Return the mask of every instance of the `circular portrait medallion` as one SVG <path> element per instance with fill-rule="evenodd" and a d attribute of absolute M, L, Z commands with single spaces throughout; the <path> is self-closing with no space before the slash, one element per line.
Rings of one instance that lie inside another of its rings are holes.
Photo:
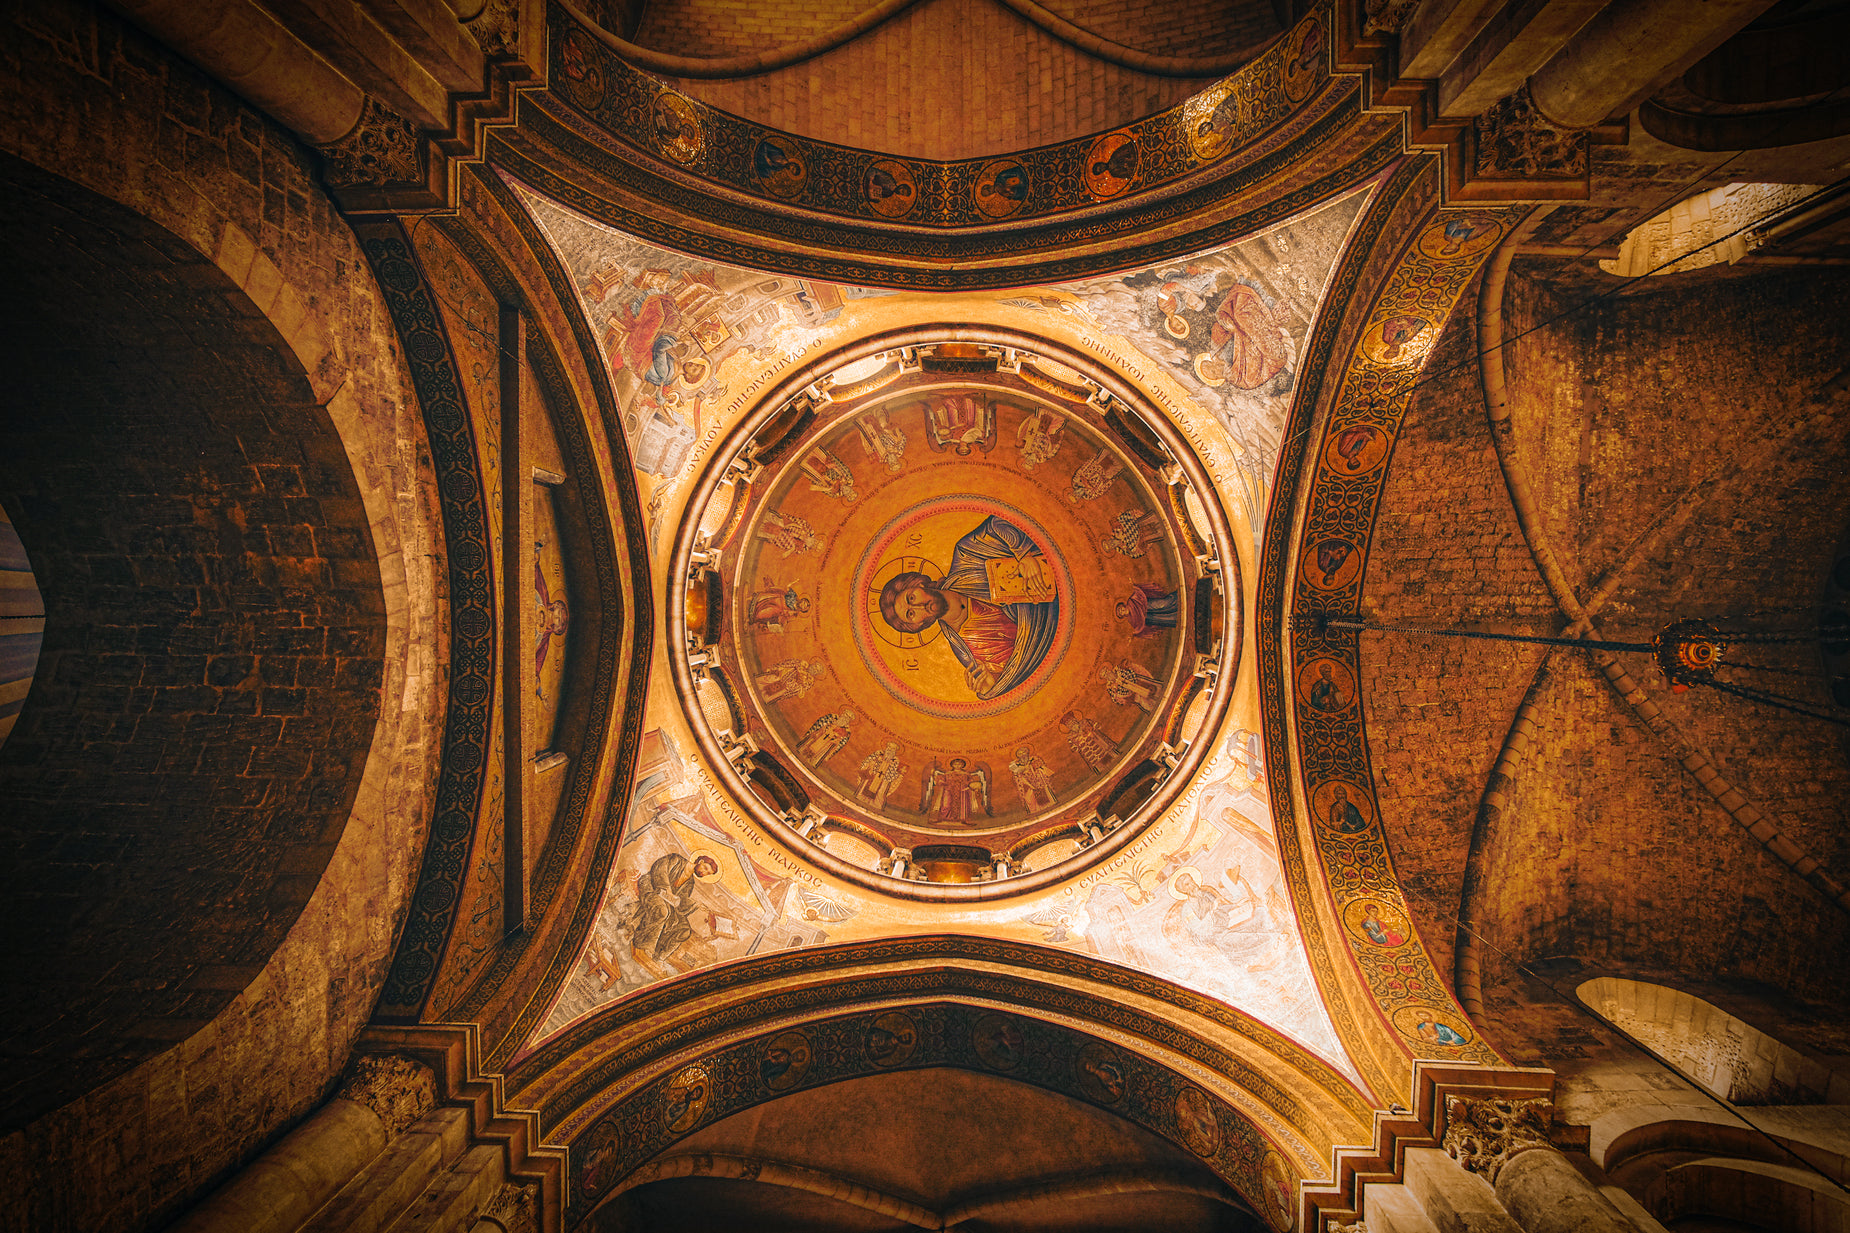
<path fill-rule="evenodd" d="M 1126 130 L 1107 134 L 1093 143 L 1084 160 L 1084 178 L 1088 191 L 1096 198 L 1103 200 L 1119 196 L 1134 184 L 1139 172 L 1141 152 L 1136 137 Z"/>
<path fill-rule="evenodd" d="M 1429 257 L 1440 260 L 1462 260 L 1474 257 L 1499 241 L 1503 231 L 1501 222 L 1495 215 L 1472 212 L 1454 213 L 1446 211 L 1423 232 L 1418 243 L 1421 252 Z"/>
<path fill-rule="evenodd" d="M 1301 704 L 1312 711 L 1324 714 L 1338 714 L 1349 710 L 1356 697 L 1355 680 L 1349 669 L 1339 661 L 1331 658 L 1322 658 L 1307 663 L 1299 671 L 1297 677 L 1297 696 Z"/>
<path fill-rule="evenodd" d="M 1356 940 L 1364 944 L 1392 950 L 1407 944 L 1411 937 L 1410 923 L 1404 913 L 1378 899 L 1360 899 L 1347 905 L 1343 912 L 1345 926 Z"/>
<path fill-rule="evenodd" d="M 800 144 L 784 135 L 762 137 L 754 147 L 752 158 L 752 176 L 761 190 L 786 201 L 802 195 L 808 181 L 808 161 Z"/>
<path fill-rule="evenodd" d="M 1007 218 L 1019 212 L 1027 201 L 1030 187 L 1028 170 L 1018 160 L 1004 159 L 991 162 L 981 169 L 972 187 L 972 202 L 980 212 L 993 219 Z"/>
<path fill-rule="evenodd" d="M 918 203 L 919 192 L 915 175 L 910 165 L 897 160 L 883 159 L 869 164 L 863 183 L 863 190 L 869 208 L 883 217 L 895 220 L 902 219 L 910 215 Z"/>
<path fill-rule="evenodd" d="M 1222 1141 L 1222 1130 L 1210 1098 L 1198 1088 L 1186 1085 L 1177 1092 L 1174 1103 L 1174 1112 L 1179 1132 L 1184 1144 L 1199 1156 L 1211 1157 L 1218 1151 Z"/>
<path fill-rule="evenodd" d="M 652 113 L 652 128 L 657 149 L 671 160 L 682 165 L 691 165 L 701 158 L 705 145 L 704 126 L 697 106 L 690 99 L 671 91 L 664 91 L 656 97 Z"/>
<path fill-rule="evenodd" d="M 1261 1163 L 1260 1180 L 1264 1214 L 1274 1229 L 1287 1230 L 1293 1226 L 1296 1201 L 1296 1181 L 1282 1157 L 1277 1152 L 1268 1150 Z"/>
<path fill-rule="evenodd" d="M 1127 1082 L 1122 1060 L 1118 1053 L 1109 1046 L 1096 1042 L 1089 1042 L 1080 1049 L 1075 1060 L 1076 1079 L 1082 1093 L 1095 1102 L 1106 1105 L 1114 1105 L 1124 1098 Z"/>
<path fill-rule="evenodd" d="M 803 1031 L 791 1030 L 778 1035 L 766 1044 L 760 1060 L 760 1076 L 766 1087 L 775 1092 L 789 1091 L 801 1084 L 813 1061 L 813 1050 L 808 1037 Z"/>
<path fill-rule="evenodd" d="M 1372 823 L 1373 809 L 1369 795 L 1357 785 L 1340 781 L 1327 781 L 1318 785 L 1311 794 L 1312 811 L 1320 823 L 1337 834 L 1354 835 L 1366 832 Z"/>
<path fill-rule="evenodd" d="M 692 1129 L 704 1115 L 710 1099 L 710 1081 L 706 1069 L 699 1065 L 689 1065 L 676 1073 L 663 1089 L 663 1123 L 669 1133 L 680 1134 Z"/>
<path fill-rule="evenodd" d="M 1471 1045 L 1474 1035 L 1461 1014 L 1454 1011 L 1440 1011 L 1418 1006 L 1408 1006 L 1396 1011 L 1392 1017 L 1394 1024 L 1415 1046 L 1415 1056 L 1445 1058 L 1458 1056 L 1456 1051 Z"/>
<path fill-rule="evenodd" d="M 863 1050 L 868 1061 L 877 1067 L 890 1068 L 902 1065 L 910 1058 L 918 1043 L 918 1029 L 913 1019 L 905 1013 L 893 1011 L 881 1014 L 872 1020 L 863 1030 Z"/>
<path fill-rule="evenodd" d="M 980 1061 L 992 1070 L 1012 1071 L 1023 1060 L 1025 1041 L 1019 1024 L 1010 1016 L 992 1014 L 980 1018 L 972 1028 L 972 1045 Z"/>
<path fill-rule="evenodd" d="M 1431 323 L 1423 318 L 1406 315 L 1392 315 L 1371 324 L 1364 333 L 1361 345 L 1363 353 L 1376 364 L 1395 367 L 1419 367 L 1437 339 Z"/>
<path fill-rule="evenodd" d="M 1342 477 L 1363 475 L 1380 466 L 1387 456 L 1392 439 L 1385 429 L 1377 426 L 1357 424 L 1331 429 L 1323 454 L 1324 465 Z"/>
<path fill-rule="evenodd" d="M 1330 537 L 1314 541 L 1305 549 L 1301 563 L 1300 576 L 1314 588 L 1327 591 L 1340 590 L 1350 585 L 1360 574 L 1364 558 L 1352 542 L 1342 538 Z"/>

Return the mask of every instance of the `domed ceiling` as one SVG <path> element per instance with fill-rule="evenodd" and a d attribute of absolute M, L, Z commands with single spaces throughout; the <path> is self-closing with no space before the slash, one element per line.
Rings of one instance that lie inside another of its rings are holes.
<path fill-rule="evenodd" d="M 1318 997 L 1280 865 L 1260 752 L 1256 668 L 1240 644 L 1254 598 L 1247 589 L 1300 350 L 1367 189 L 1322 204 L 1264 233 L 1180 262 L 1082 282 L 962 295 L 892 292 L 761 273 L 671 253 L 610 229 L 514 184 L 578 291 L 591 336 L 601 344 L 647 509 L 660 629 L 641 755 L 618 862 L 583 957 L 534 1042 L 648 985 L 773 949 L 915 934 L 969 933 L 1088 953 L 1202 991 L 1276 1027 L 1353 1074 Z"/>
<path fill-rule="evenodd" d="M 1044 869 L 1140 814 L 1198 730 L 1220 691 L 1226 589 L 1207 506 L 1145 420 L 1057 360 L 1009 346 L 933 340 L 890 349 L 831 371 L 739 447 L 722 481 L 683 522 L 683 537 L 703 562 L 690 581 L 687 621 L 672 639 L 698 649 L 693 710 L 753 792 L 825 848 L 832 871 L 889 893 L 897 887 L 857 871 L 941 884 L 1002 883 L 1027 868 Z"/>

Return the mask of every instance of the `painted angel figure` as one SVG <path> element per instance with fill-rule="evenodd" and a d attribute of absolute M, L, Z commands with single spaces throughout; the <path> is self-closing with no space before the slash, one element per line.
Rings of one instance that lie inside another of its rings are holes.
<path fill-rule="evenodd" d="M 1121 512 L 1112 525 L 1112 533 L 1101 538 L 1101 547 L 1109 552 L 1115 552 L 1132 559 L 1143 558 L 1146 545 L 1158 542 L 1162 536 L 1161 522 L 1155 514 L 1146 510 L 1128 509 Z"/>
<path fill-rule="evenodd" d="M 927 442 L 936 451 L 953 450 L 960 455 L 968 455 L 975 448 L 986 453 L 994 447 L 996 435 L 995 411 L 981 397 L 964 394 L 953 394 L 933 399 L 928 405 L 926 412 Z"/>
<path fill-rule="evenodd" d="M 809 479 L 811 489 L 836 498 L 846 503 L 852 503 L 858 499 L 854 475 L 847 465 L 826 449 L 819 447 L 810 450 L 803 459 L 801 470 Z"/>
<path fill-rule="evenodd" d="M 784 559 L 796 554 L 818 551 L 822 545 L 821 539 L 807 521 L 799 516 L 771 510 L 765 513 L 757 531 L 758 537 L 779 548 Z"/>
<path fill-rule="evenodd" d="M 1075 472 L 1067 499 L 1072 504 L 1076 505 L 1083 501 L 1096 499 L 1104 495 L 1116 477 L 1123 469 L 1123 464 L 1102 448 Z"/>
<path fill-rule="evenodd" d="M 863 449 L 869 459 L 881 462 L 889 472 L 898 473 L 905 465 L 904 453 L 908 440 L 903 431 L 891 423 L 886 409 L 881 407 L 854 420 L 854 427 L 860 438 Z"/>
<path fill-rule="evenodd" d="M 759 673 L 756 678 L 764 703 L 770 703 L 785 698 L 797 698 L 803 696 L 824 675 L 825 669 L 821 661 L 806 661 L 795 657 L 782 660 Z"/>
<path fill-rule="evenodd" d="M 1029 813 L 1038 813 L 1052 807 L 1056 799 L 1051 787 L 1051 774 L 1044 760 L 1033 752 L 1030 746 L 1023 746 L 1016 749 L 1008 767 L 1013 777 L 1017 793 Z"/>
<path fill-rule="evenodd" d="M 899 782 L 905 770 L 899 759 L 897 742 L 888 742 L 883 748 L 864 758 L 860 764 L 857 785 L 857 796 L 870 802 L 876 812 L 883 809 L 888 795 Z"/>
<path fill-rule="evenodd" d="M 972 815 L 979 810 L 986 816 L 993 816 L 989 793 L 989 768 L 983 763 L 972 764 L 962 757 L 952 757 L 944 767 L 933 760 L 925 776 L 920 811 L 930 820 L 942 825 L 967 825 Z"/>
<path fill-rule="evenodd" d="M 1023 469 L 1030 472 L 1037 466 L 1051 460 L 1058 454 L 1063 442 L 1066 420 L 1059 413 L 1046 409 L 1035 410 L 1021 421 L 1017 431 L 1019 451 Z"/>
<path fill-rule="evenodd" d="M 1116 665 L 1101 665 L 1099 676 L 1108 694 L 1116 705 L 1123 706 L 1133 702 L 1147 712 L 1153 713 L 1157 707 L 1158 681 L 1125 659 Z"/>
<path fill-rule="evenodd" d="M 851 708 L 837 712 L 825 713 L 812 723 L 798 743 L 798 752 L 811 766 L 820 767 L 841 750 L 848 742 L 855 713 Z"/>
<path fill-rule="evenodd" d="M 1104 771 L 1116 757 L 1115 745 L 1111 743 L 1090 719 L 1070 710 L 1061 717 L 1060 725 L 1070 745 L 1096 771 Z"/>
<path fill-rule="evenodd" d="M 535 696 L 544 698 L 541 682 L 541 674 L 551 649 L 553 640 L 557 637 L 562 649 L 569 622 L 569 608 L 564 595 L 554 599 L 541 565 L 542 541 L 535 541 L 534 590 L 538 621 L 535 646 Z"/>

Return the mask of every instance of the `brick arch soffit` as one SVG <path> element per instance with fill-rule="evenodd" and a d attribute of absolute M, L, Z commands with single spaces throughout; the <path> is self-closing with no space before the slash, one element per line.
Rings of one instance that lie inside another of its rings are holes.
<path fill-rule="evenodd" d="M 87 200 L 127 221 L 177 265 L 196 261 L 210 271 L 197 294 L 221 296 L 270 338 L 281 382 L 298 383 L 341 453 L 364 526 L 357 526 L 363 547 L 359 560 L 373 566 L 372 586 L 382 601 L 375 620 L 386 670 L 366 743 L 355 747 L 362 766 L 345 791 L 341 822 L 306 885 L 276 895 L 276 908 L 289 911 L 287 931 L 254 962 L 223 965 L 179 1023 L 198 1033 L 210 1032 L 226 1009 L 247 987 L 275 976 L 313 901 L 327 902 L 331 881 L 363 859 L 356 853 L 382 842 L 382 833 L 414 835 L 422 821 L 416 808 L 387 808 L 404 796 L 394 764 L 397 752 L 382 748 L 377 734 L 402 712 L 410 683 L 394 655 L 412 638 L 414 577 L 398 556 L 396 528 L 402 516 L 388 487 L 370 479 L 364 463 L 366 419 L 379 413 L 380 402 L 350 386 L 337 338 L 339 327 L 245 229 L 224 202 L 204 194 L 187 195 L 185 210 L 115 177 L 91 175 L 81 145 L 56 154 L 0 142 L 7 177 L 31 181 L 82 218 Z M 351 904 L 347 909 L 330 904 L 324 916 L 337 918 L 380 908 L 377 901 L 359 895 L 333 897 Z M 176 1037 L 161 1036 L 162 1044 L 123 1064 L 140 1064 L 168 1052 Z M 94 1068 L 96 1086 L 118 1072 Z"/>
<path fill-rule="evenodd" d="M 1397 117 L 1363 113 L 1357 76 L 1331 71 L 1336 58 L 1332 0 L 1325 0 L 1255 60 L 1181 105 L 1119 129 L 1010 155 L 949 162 L 894 157 L 787 134 L 708 107 L 641 73 L 608 44 L 609 34 L 555 6 L 549 31 L 548 86 L 521 92 L 518 127 L 495 129 L 484 149 L 489 163 L 587 217 L 673 250 L 778 273 L 863 285 L 925 290 L 997 288 L 1064 280 L 1147 265 L 1231 242 L 1331 198 L 1382 170 L 1405 149 Z M 913 191 L 911 211 L 895 218 L 876 208 L 866 188 L 877 170 Z M 1128 177 L 1098 176 L 1087 169 L 1127 141 L 1137 152 Z M 757 154 L 768 142 L 781 168 L 761 177 Z M 996 197 L 998 181 L 1022 199 Z"/>
<path fill-rule="evenodd" d="M 497 1069 L 532 1031 L 571 967 L 593 920 L 621 836 L 603 820 L 613 795 L 627 790 L 636 760 L 654 630 L 645 523 L 607 372 L 582 358 L 598 354 L 566 271 L 498 176 L 478 166 L 465 172 L 463 206 L 457 216 L 432 220 L 369 216 L 352 220 L 403 345 L 430 440 L 448 549 L 451 677 L 443 759 L 432 823 L 406 922 L 374 1016 L 374 1022 L 468 1021 L 480 1026 L 484 1065 Z M 578 734 L 567 787 L 546 843 L 533 862 L 527 926 L 495 934 L 479 954 L 463 957 L 467 921 L 458 914 L 467 879 L 484 874 L 489 831 L 501 817 L 484 791 L 497 709 L 500 603 L 494 589 L 482 446 L 475 435 L 456 352 L 440 306 L 441 293 L 419 255 L 411 228 L 435 226 L 501 303 L 520 308 L 527 360 L 571 471 L 565 489 L 584 553 L 574 564 L 575 584 L 595 594 L 600 629 L 589 653 L 574 652 L 574 688 L 590 692 L 589 720 Z M 459 994 L 440 1007 L 432 1002 L 439 976 L 457 967 Z"/>
<path fill-rule="evenodd" d="M 1379 504 L 1400 422 L 1437 339 L 1482 265 L 1526 212 L 1526 207 L 1445 208 L 1441 203 L 1439 159 L 1410 155 L 1384 178 L 1331 278 L 1326 301 L 1346 309 L 1321 316 L 1306 347 L 1305 378 L 1293 402 L 1284 438 L 1259 568 L 1256 634 L 1266 763 L 1272 770 L 1274 823 L 1306 947 L 1336 1032 L 1377 1099 L 1410 1104 L 1411 1059 L 1502 1065 L 1500 1056 L 1459 1006 L 1421 939 L 1386 843 L 1356 683 L 1362 679 L 1356 633 L 1318 628 L 1314 618 L 1357 613 Z M 1307 690 L 1325 665 L 1351 684 L 1332 709 L 1311 707 Z M 1388 941 L 1382 943 L 1363 926 L 1371 911 Z"/>
<path fill-rule="evenodd" d="M 544 1139 L 568 1147 L 567 1224 L 576 1223 L 619 1188 L 613 1184 L 703 1125 L 786 1093 L 762 1082 L 757 1060 L 771 1043 L 799 1031 L 817 1053 L 800 1087 L 897 1070 L 952 1066 L 1025 1081 L 1084 1101 L 1181 1143 L 1259 1211 L 1264 1200 L 1258 1188 L 1268 1154 L 1275 1154 L 1292 1182 L 1326 1174 L 1335 1146 L 1369 1138 L 1369 1100 L 1333 1067 L 1269 1027 L 1210 998 L 1113 964 L 1038 945 L 952 935 L 889 939 L 777 953 L 702 972 L 612 1005 L 518 1059 L 505 1078 L 509 1102 L 537 1110 Z M 690 1066 L 700 1067 L 714 1089 L 703 1115 L 676 1130 L 660 1117 L 666 1093 Z M 910 1019 L 917 1041 L 896 1061 L 875 1060 L 855 1041 L 895 1011 Z M 1024 1037 L 1019 1063 L 998 1057 L 975 1039 L 1001 1019 Z M 1080 1051 L 1096 1045 L 1084 1058 L 1116 1064 L 1127 1090 L 1117 1097 L 1085 1080 Z M 1197 1089 L 1220 1130 L 1192 1138 L 1180 1121 L 1196 1100 L 1181 1089 Z M 597 1171 L 587 1194 L 587 1166 Z"/>
<path fill-rule="evenodd" d="M 716 58 L 683 56 L 629 41 L 596 22 L 568 0 L 560 2 L 575 22 L 596 31 L 601 40 L 633 65 L 668 76 L 702 79 L 730 79 L 754 76 L 801 63 L 851 43 L 915 5 L 919 0 L 880 0 L 853 17 L 813 37 L 755 54 Z M 1222 76 L 1244 66 L 1277 40 L 1273 37 L 1220 56 L 1184 57 L 1151 53 L 1092 34 L 1031 0 L 996 0 L 1041 31 L 1089 55 L 1126 69 L 1157 76 L 1199 78 Z"/>

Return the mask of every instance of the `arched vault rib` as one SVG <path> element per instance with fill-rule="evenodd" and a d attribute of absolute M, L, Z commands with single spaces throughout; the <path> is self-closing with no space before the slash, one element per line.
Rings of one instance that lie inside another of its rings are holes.
<path fill-rule="evenodd" d="M 1600 638 L 1593 620 L 1636 568 L 1686 526 L 1717 491 L 1765 470 L 1795 438 L 1830 427 L 1850 395 L 1850 369 L 1841 370 L 1811 392 L 1784 434 L 1771 436 L 1753 451 L 1721 453 L 1712 469 L 1659 511 L 1582 601 L 1561 566 L 1543 521 L 1516 439 L 1503 350 L 1508 343 L 1501 310 L 1514 253 L 1553 207 L 1542 207 L 1507 237 L 1487 268 L 1480 288 L 1476 338 L 1482 386 L 1493 446 L 1515 517 L 1539 576 L 1568 623 L 1559 636 Z M 1530 748 L 1534 711 L 1562 649 L 1554 648 L 1543 658 L 1514 716 L 1475 813 L 1461 891 L 1454 956 L 1454 984 L 1462 1007 L 1481 1022 L 1483 1011 L 1480 917 L 1492 872 L 1488 855 L 1511 797 L 1511 784 Z M 1764 811 L 1732 782 L 1608 651 L 1589 650 L 1589 655 L 1619 699 L 1716 801 L 1760 844 L 1842 910 L 1850 911 L 1850 890 L 1776 827 Z"/>

